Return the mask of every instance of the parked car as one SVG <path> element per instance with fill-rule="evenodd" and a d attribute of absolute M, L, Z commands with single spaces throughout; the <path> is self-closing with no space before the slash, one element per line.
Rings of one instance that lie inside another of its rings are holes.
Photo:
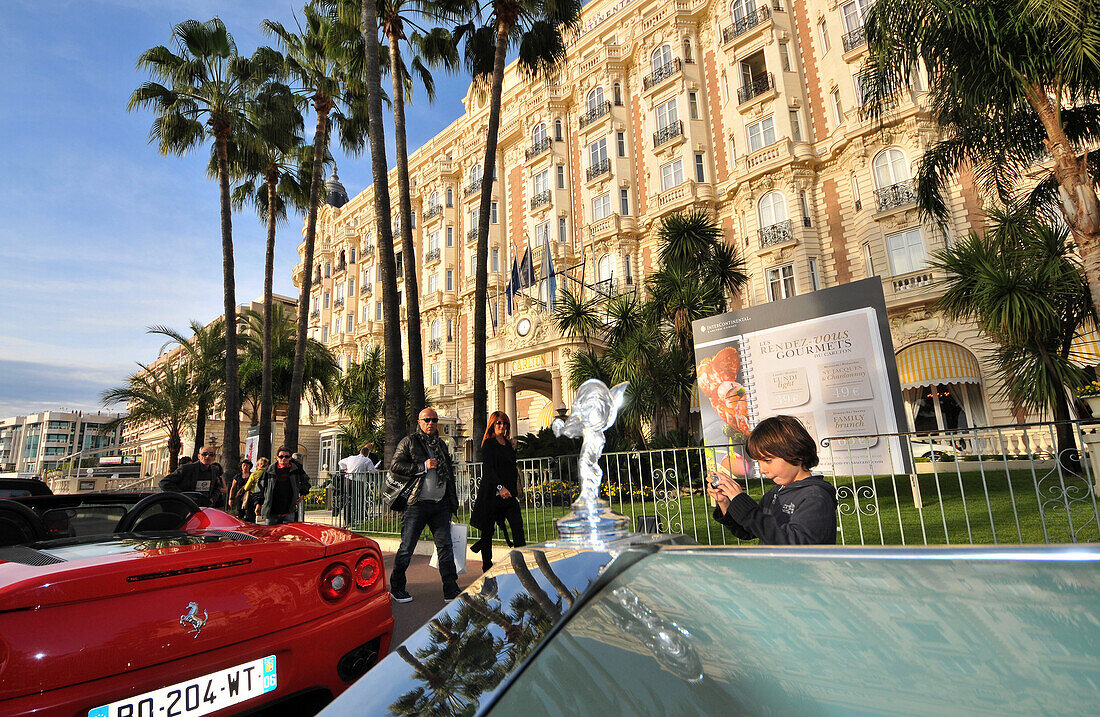
<path fill-rule="evenodd" d="M 36 478 L 0 478 L 0 499 L 15 497 L 21 497 L 35 495 L 49 495 L 53 493 L 46 482 Z"/>
<path fill-rule="evenodd" d="M 318 708 L 366 672 L 388 649 L 394 625 L 381 554 L 376 542 L 336 528 L 301 523 L 270 527 L 248 524 L 179 493 L 42 495 L 0 500 L 0 713 L 7 715 L 78 715 L 92 717 L 155 717 L 234 714 L 280 703 L 291 713 Z"/>
<path fill-rule="evenodd" d="M 953 548 L 794 548 L 677 546 L 667 538 L 634 536 L 600 549 L 582 550 L 543 546 L 514 551 L 330 705 L 320 717 L 363 715 L 642 715 L 1055 714 L 1095 714 L 1095 686 L 1100 683 L 1100 623 L 1093 618 L 1100 599 L 1100 546 Z"/>

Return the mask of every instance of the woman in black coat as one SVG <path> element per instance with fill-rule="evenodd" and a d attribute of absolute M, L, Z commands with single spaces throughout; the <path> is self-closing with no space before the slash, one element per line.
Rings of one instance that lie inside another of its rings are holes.
<path fill-rule="evenodd" d="M 510 434 L 510 420 L 504 412 L 496 411 L 490 415 L 481 448 L 482 466 L 482 476 L 470 521 L 471 525 L 482 532 L 481 538 L 470 548 L 474 551 L 482 553 L 483 572 L 492 566 L 492 542 L 495 524 L 507 520 L 510 525 L 513 545 L 518 548 L 526 545 L 521 509 L 518 498 L 518 475 L 516 453 Z"/>

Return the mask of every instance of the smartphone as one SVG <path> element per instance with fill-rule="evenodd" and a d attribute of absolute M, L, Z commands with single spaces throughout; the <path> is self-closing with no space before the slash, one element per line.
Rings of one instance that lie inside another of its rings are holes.
<path fill-rule="evenodd" d="M 712 472 L 708 476 L 708 481 L 711 488 L 717 489 L 719 485 L 720 479 L 720 475 Z"/>

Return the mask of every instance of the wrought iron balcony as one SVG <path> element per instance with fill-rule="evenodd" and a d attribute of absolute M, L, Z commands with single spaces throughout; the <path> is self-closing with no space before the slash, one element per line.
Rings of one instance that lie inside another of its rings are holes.
<path fill-rule="evenodd" d="M 643 80 L 643 88 L 647 90 L 656 85 L 673 76 L 681 71 L 681 60 L 677 58 L 658 68 Z"/>
<path fill-rule="evenodd" d="M 788 241 L 793 239 L 792 224 L 791 220 L 785 220 L 759 229 L 760 247 L 763 248 Z"/>
<path fill-rule="evenodd" d="M 336 298 L 333 303 L 334 308 L 338 309 L 343 308 L 345 304 L 344 299 L 340 298 Z"/>
<path fill-rule="evenodd" d="M 431 219 L 442 214 L 442 204 L 433 204 L 428 206 L 423 215 L 423 219 L 426 221 Z"/>
<path fill-rule="evenodd" d="M 313 276 L 312 283 L 317 284 L 321 282 L 322 278 L 321 272 L 320 271 L 316 271 Z"/>
<path fill-rule="evenodd" d="M 376 248 L 374 244 L 367 244 L 362 247 L 360 252 L 361 256 L 372 256 L 376 253 Z"/>
<path fill-rule="evenodd" d="M 587 180 L 591 180 L 604 174 L 609 174 L 611 170 L 610 159 L 605 158 L 587 168 Z"/>
<path fill-rule="evenodd" d="M 478 228 L 475 226 L 468 230 L 466 236 L 467 242 L 472 242 L 477 239 L 478 232 Z"/>
<path fill-rule="evenodd" d="M 594 284 L 594 289 L 596 293 L 610 299 L 618 294 L 617 288 L 618 287 L 616 278 L 612 277 L 604 280 L 598 281 Z"/>
<path fill-rule="evenodd" d="M 678 120 L 660 129 L 652 135 L 655 148 L 677 137 L 682 136 L 683 130 L 682 121 Z"/>
<path fill-rule="evenodd" d="M 481 191 L 483 180 L 479 178 L 473 181 L 464 188 L 464 197 L 468 197 Z"/>
<path fill-rule="evenodd" d="M 441 255 L 441 250 L 438 248 L 427 250 L 425 257 L 425 262 L 432 262 L 440 259 Z"/>
<path fill-rule="evenodd" d="M 310 311 L 310 318 L 313 319 L 319 319 L 320 315 L 320 309 L 316 308 L 315 308 Z"/>
<path fill-rule="evenodd" d="M 846 53 L 851 51 L 866 44 L 865 29 L 861 26 L 856 29 L 846 33 L 842 37 L 843 50 Z"/>
<path fill-rule="evenodd" d="M 346 263 L 345 261 L 341 261 L 336 265 L 335 270 L 335 272 L 341 272 L 346 270 Z"/>
<path fill-rule="evenodd" d="M 579 117 L 579 127 L 583 129 L 585 127 L 600 118 L 609 114 L 611 110 L 611 103 L 608 101 L 604 101 L 591 109 Z"/>
<path fill-rule="evenodd" d="M 912 179 L 906 180 L 875 191 L 878 208 L 876 211 L 880 212 L 915 203 L 917 199 Z"/>
<path fill-rule="evenodd" d="M 373 287 L 372 283 L 365 283 L 361 285 L 360 292 L 361 295 L 368 295 L 372 293 Z"/>
<path fill-rule="evenodd" d="M 738 19 L 730 26 L 723 29 L 722 34 L 722 38 L 723 44 L 729 43 L 736 38 L 762 23 L 770 17 L 770 8 L 765 5 L 758 8 L 743 18 Z"/>
<path fill-rule="evenodd" d="M 429 351 L 438 351 L 442 350 L 442 338 L 433 338 L 429 339 L 428 346 Z"/>
<path fill-rule="evenodd" d="M 534 195 L 530 200 L 530 209 L 533 210 L 542 206 L 549 204 L 551 200 L 551 190 L 547 189 Z"/>
<path fill-rule="evenodd" d="M 753 77 L 752 80 L 738 89 L 738 99 L 740 105 L 775 88 L 774 77 L 772 73 L 766 73 Z"/>
<path fill-rule="evenodd" d="M 533 143 L 532 146 L 525 151 L 525 158 L 529 160 L 549 150 L 551 144 L 551 140 L 549 137 L 545 137 Z"/>

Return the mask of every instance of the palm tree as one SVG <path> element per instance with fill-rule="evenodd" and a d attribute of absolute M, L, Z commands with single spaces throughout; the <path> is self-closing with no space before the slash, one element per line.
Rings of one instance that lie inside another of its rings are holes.
<path fill-rule="evenodd" d="M 308 206 L 308 190 L 303 188 L 300 171 L 304 150 L 301 134 L 304 122 L 288 87 L 280 84 L 273 87 L 267 103 L 255 105 L 253 112 L 254 132 L 247 135 L 239 135 L 231 145 L 230 158 L 234 175 L 243 178 L 232 194 L 234 207 L 239 210 L 246 204 L 251 204 L 266 223 L 267 232 L 265 252 L 263 346 L 258 456 L 270 456 L 273 415 L 271 326 L 273 299 L 273 266 L 277 221 L 286 218 L 288 203 L 299 211 Z"/>
<path fill-rule="evenodd" d="M 1051 411 L 1057 426 L 1059 453 L 1065 465 L 1075 443 L 1071 423 L 1073 404 L 1065 389 L 1086 383 L 1083 370 L 1074 363 L 1073 339 L 1084 327 L 1095 321 L 1096 313 L 1092 305 L 1084 273 L 1072 250 L 1066 229 L 1019 210 L 994 209 L 990 212 L 991 225 L 984 237 L 972 232 L 968 238 L 934 254 L 929 264 L 946 273 L 945 292 L 936 303 L 950 318 L 974 320 L 996 345 L 994 355 L 1002 392 L 1017 409 L 1039 412 Z"/>
<path fill-rule="evenodd" d="M 194 319 L 190 323 L 191 336 L 187 337 L 180 332 L 161 325 L 148 327 L 147 333 L 163 335 L 171 339 L 185 351 L 188 357 L 187 364 L 193 387 L 196 411 L 195 437 L 193 458 L 197 459 L 199 450 L 204 442 L 207 416 L 216 406 L 224 388 L 224 378 L 221 374 L 225 361 L 225 322 L 221 316 L 206 325 Z"/>
<path fill-rule="evenodd" d="M 381 347 L 374 345 L 368 349 L 362 361 L 351 364 L 335 385 L 335 406 L 349 419 L 341 434 L 341 444 L 350 449 L 368 442 L 380 445 L 384 439 L 381 423 L 385 404 L 383 393 L 385 374 L 384 357 Z"/>
<path fill-rule="evenodd" d="M 464 44 L 465 60 L 477 86 L 489 85 L 490 105 L 483 170 L 476 251 L 473 340 L 474 346 L 473 435 L 483 435 L 488 412 L 486 380 L 487 350 L 486 320 L 488 279 L 487 262 L 493 180 L 496 173 L 496 159 L 505 61 L 510 47 L 517 44 L 519 69 L 529 77 L 550 77 L 554 69 L 566 56 L 565 34 L 576 29 L 580 23 L 581 0 L 562 0 L 558 3 L 533 0 L 446 0 L 445 13 L 460 14 L 470 19 L 453 31 L 456 42 Z"/>
<path fill-rule="evenodd" d="M 1100 81 L 1100 35 L 1095 8 L 1079 0 L 989 0 L 928 3 L 921 0 L 878 0 L 865 21 L 869 51 L 864 87 L 870 98 L 866 108 L 872 116 L 884 117 L 898 89 L 911 86 L 921 63 L 926 68 L 931 111 L 943 137 L 923 154 L 916 177 L 918 201 L 923 210 L 943 222 L 949 212 L 942 195 L 947 182 L 964 165 L 974 166 L 978 180 L 987 193 L 1007 203 L 1013 201 L 1019 185 L 1036 166 L 1050 166 L 1032 199 L 1060 209 L 1072 233 L 1085 268 L 1094 309 L 1100 309 L 1100 208 L 1096 188 L 1100 164 L 1089 152 L 1100 133 L 1100 105 L 1096 102 Z"/>
<path fill-rule="evenodd" d="M 292 446 L 298 445 L 301 400 L 307 348 L 308 319 L 317 218 L 321 193 L 323 162 L 329 151 L 330 123 L 335 122 L 343 147 L 355 153 L 362 148 L 366 106 L 363 82 L 362 47 L 353 40 L 355 34 L 335 17 L 306 6 L 303 11 L 304 26 L 299 25 L 299 34 L 290 32 L 277 22 L 265 19 L 261 28 L 278 40 L 285 53 L 284 75 L 296 86 L 296 93 L 311 104 L 316 114 L 316 124 L 310 173 L 311 180 L 299 304 L 298 327 L 293 371 L 286 421 L 285 441 Z"/>
<path fill-rule="evenodd" d="M 153 47 L 139 56 L 138 65 L 166 84 L 146 81 L 131 95 L 128 108 L 149 107 L 156 113 L 149 139 L 156 142 L 162 154 L 183 155 L 210 139 L 217 159 L 221 217 L 224 315 L 227 321 L 225 335 L 225 422 L 223 440 L 226 465 L 237 465 L 240 449 L 237 368 L 237 337 L 235 320 L 236 304 L 228 156 L 229 137 L 250 125 L 249 109 L 259 89 L 277 70 L 269 53 L 259 51 L 251 58 L 240 57 L 232 37 L 220 19 L 214 18 L 204 23 L 189 19 L 173 28 L 177 53 L 164 46 Z"/>
<path fill-rule="evenodd" d="M 105 408 L 120 403 L 126 404 L 128 414 L 105 426 L 105 430 L 114 430 L 119 423 L 126 422 L 138 424 L 147 422 L 164 430 L 168 436 L 169 472 L 176 470 L 182 443 L 182 429 L 195 410 L 195 398 L 190 367 L 186 361 L 177 363 L 165 362 L 159 366 L 152 367 L 138 364 L 142 370 L 130 376 L 125 386 L 105 390 L 100 396 Z"/>
<path fill-rule="evenodd" d="M 271 322 L 265 322 L 262 314 L 250 309 L 243 312 L 242 352 L 241 369 L 242 407 L 254 426 L 258 423 L 262 389 L 263 346 L 266 327 L 270 327 L 272 366 L 271 374 L 273 407 L 283 406 L 289 408 L 296 350 L 296 320 L 281 304 L 272 308 Z M 336 358 L 326 346 L 317 340 L 309 338 L 306 345 L 302 385 L 308 404 L 321 413 L 327 413 L 331 407 L 336 384 L 340 376 L 340 368 Z"/>

